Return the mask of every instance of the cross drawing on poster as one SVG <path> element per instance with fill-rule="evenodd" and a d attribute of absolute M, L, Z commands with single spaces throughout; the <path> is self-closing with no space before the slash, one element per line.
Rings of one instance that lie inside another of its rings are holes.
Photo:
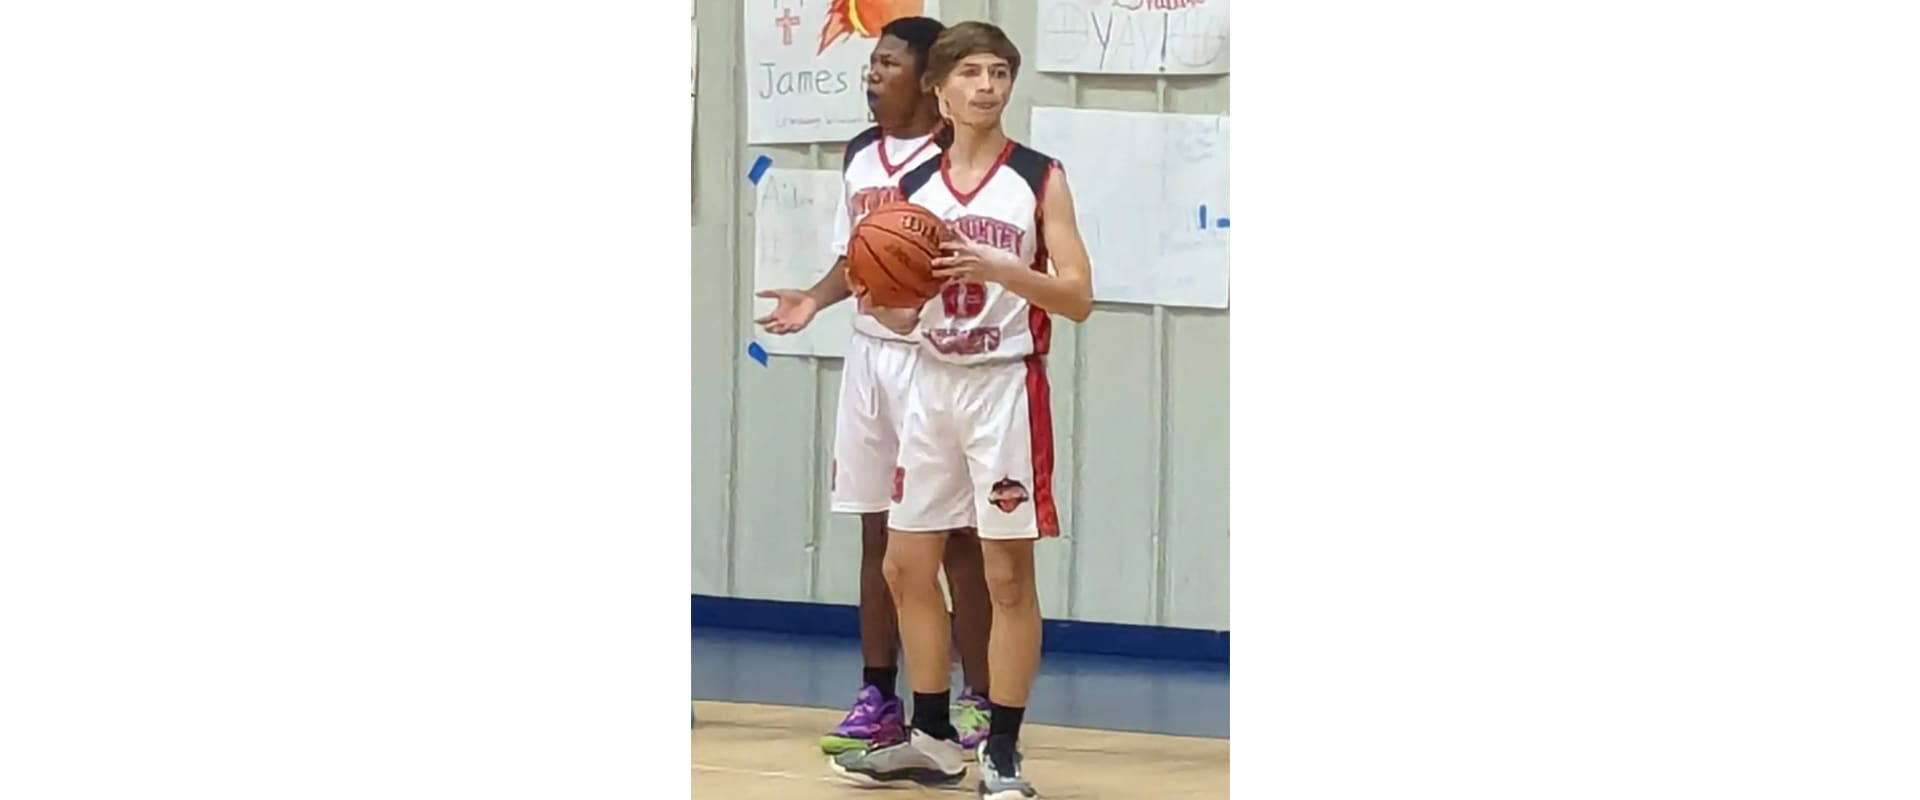
<path fill-rule="evenodd" d="M 773 144 L 847 141 L 874 123 L 867 107 L 865 84 L 870 54 L 884 26 L 897 18 L 938 15 L 938 0 L 744 0 L 744 35 L 748 144 Z"/>
<path fill-rule="evenodd" d="M 1045 72 L 1136 74 L 1227 74 L 1229 70 L 1229 0 L 1037 0 L 1038 70 Z"/>
<path fill-rule="evenodd" d="M 1229 256 L 1231 221 L 1229 194 L 1230 129 L 1228 116 L 1037 107 L 1033 110 L 1031 128 L 1034 147 L 1061 160 L 1069 177 L 1078 225 L 1086 243 L 1093 270 L 1093 295 L 1098 301 L 1184 307 L 1227 308 L 1229 297 Z"/>
<path fill-rule="evenodd" d="M 757 182 L 754 218 L 754 291 L 808 288 L 818 281 L 836 261 L 831 242 L 834 215 L 844 186 L 839 171 L 769 168 Z M 855 303 L 846 301 L 820 311 L 806 329 L 794 334 L 774 335 L 756 330 L 754 336 L 768 352 L 775 354 L 843 358 L 850 336 Z M 772 299 L 753 298 L 754 318 L 770 313 L 776 305 Z"/>

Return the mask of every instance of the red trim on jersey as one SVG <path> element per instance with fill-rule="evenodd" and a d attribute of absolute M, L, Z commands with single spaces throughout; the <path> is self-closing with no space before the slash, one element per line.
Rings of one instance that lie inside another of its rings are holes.
<path fill-rule="evenodd" d="M 903 163 L 895 165 L 888 159 L 886 141 L 888 133 L 883 129 L 877 139 L 876 144 L 879 160 L 888 178 L 894 177 L 902 168 L 913 163 L 915 158 L 926 149 L 933 144 L 941 126 L 937 126 L 927 133 L 927 138 L 922 144 L 909 154 Z"/>
<path fill-rule="evenodd" d="M 1029 300 L 1029 328 L 1032 341 L 1034 354 L 1043 356 L 1050 353 L 1051 314 Z M 1035 259 L 1031 267 L 1035 271 L 1045 274 L 1049 258 L 1043 244 L 1037 251 Z"/>
<path fill-rule="evenodd" d="M 1057 537 L 1061 534 L 1058 512 L 1053 492 L 1054 440 L 1050 402 L 1050 385 L 1046 374 L 1044 359 L 1038 355 L 1030 355 L 1025 360 L 1027 368 L 1026 384 L 1031 443 L 1031 460 L 1033 472 L 1033 501 L 1039 535 L 1044 538 Z"/>
<path fill-rule="evenodd" d="M 1044 356 L 1050 352 L 1051 315 L 1036 304 L 1029 302 L 1029 327 L 1035 355 Z M 1042 184 L 1042 196 L 1036 199 L 1034 235 L 1037 239 L 1036 255 L 1030 268 L 1043 274 L 1047 273 L 1049 260 L 1044 233 L 1044 200 L 1046 189 L 1051 183 L 1050 179 Z M 1053 161 L 1052 167 L 1059 168 L 1058 161 Z"/>
<path fill-rule="evenodd" d="M 1002 151 L 971 192 L 962 193 L 955 187 L 950 176 L 950 157 L 944 153 L 941 157 L 940 173 L 944 183 L 950 192 L 961 205 L 969 205 L 1008 159 L 1016 144 L 1009 138 Z"/>

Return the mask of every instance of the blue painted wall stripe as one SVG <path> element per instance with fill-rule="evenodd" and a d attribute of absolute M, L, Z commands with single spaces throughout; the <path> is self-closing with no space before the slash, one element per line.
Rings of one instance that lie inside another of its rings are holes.
<path fill-rule="evenodd" d="M 1045 652 L 1092 654 L 1155 659 L 1229 663 L 1229 632 L 1063 620 L 1045 620 L 1043 634 Z M 692 595 L 692 626 L 854 638 L 858 637 L 858 609 L 852 606 Z"/>

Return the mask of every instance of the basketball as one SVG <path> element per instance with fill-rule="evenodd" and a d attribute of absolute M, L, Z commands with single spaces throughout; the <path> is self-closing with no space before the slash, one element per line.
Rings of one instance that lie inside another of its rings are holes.
<path fill-rule="evenodd" d="M 923 207 L 905 203 L 893 203 L 874 210 L 864 217 L 852 232 L 847 253 L 849 280 L 857 289 L 865 292 L 875 306 L 890 308 L 918 308 L 939 291 L 942 282 L 933 276 L 933 262 L 941 253 L 940 244 L 946 236 L 946 227 L 938 217 Z"/>

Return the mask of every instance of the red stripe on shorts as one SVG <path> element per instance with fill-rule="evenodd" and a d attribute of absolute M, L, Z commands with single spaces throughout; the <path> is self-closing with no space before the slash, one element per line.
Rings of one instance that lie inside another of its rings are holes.
<path fill-rule="evenodd" d="M 1060 535 L 1060 526 L 1053 488 L 1054 442 L 1050 403 L 1050 389 L 1043 357 L 1039 355 L 1031 355 L 1026 358 L 1026 384 L 1031 442 L 1031 458 L 1033 473 L 1033 499 L 1038 530 L 1041 537 L 1056 537 Z"/>

